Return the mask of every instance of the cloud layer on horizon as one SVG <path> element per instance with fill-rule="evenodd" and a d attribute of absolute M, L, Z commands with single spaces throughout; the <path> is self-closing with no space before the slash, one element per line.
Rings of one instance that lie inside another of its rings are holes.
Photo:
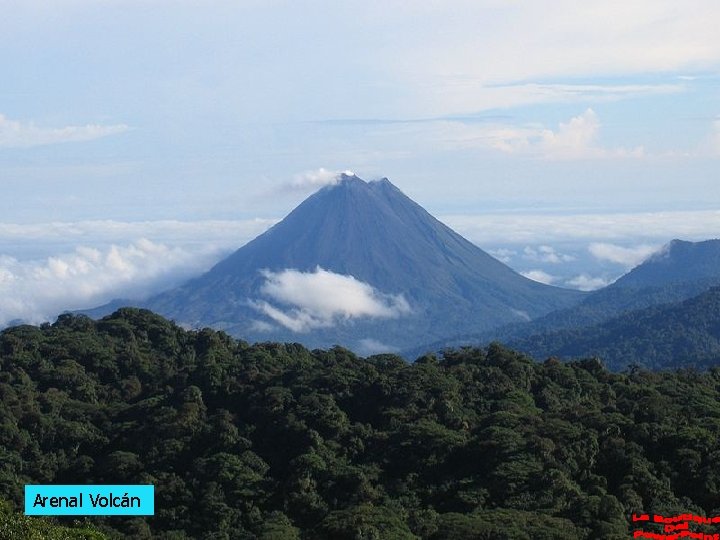
<path fill-rule="evenodd" d="M 35 258 L 42 258 L 73 250 L 79 245 L 87 245 L 104 249 L 112 244 L 126 244 L 145 238 L 154 242 L 179 247 L 199 246 L 216 250 L 237 249 L 263 232 L 276 223 L 277 219 L 256 219 L 242 220 L 214 220 L 192 221 L 166 220 L 132 222 L 113 220 L 93 220 L 69 222 L 13 223 L 0 223 L 0 255 L 7 254 L 7 250 L 16 251 L 17 246 L 43 246 L 36 248 L 46 250 Z"/>
<path fill-rule="evenodd" d="M 565 241 L 633 241 L 655 239 L 663 243 L 675 238 L 690 240 L 716 238 L 720 229 L 720 210 L 688 211 L 603 213 L 594 214 L 590 213 L 565 214 L 493 213 L 474 215 L 449 215 L 439 216 L 440 220 L 478 245 L 507 243 L 511 244 Z"/>
<path fill-rule="evenodd" d="M 0 113 L 0 147 L 11 148 L 23 148 L 53 144 L 75 142 L 84 142 L 122 133 L 131 129 L 126 124 L 110 125 L 89 124 L 81 126 L 67 126 L 59 128 L 50 128 L 40 127 L 31 122 L 23 122 L 12 120 Z"/>
<path fill-rule="evenodd" d="M 635 246 L 661 245 L 675 238 L 694 241 L 718 237 L 720 226 L 720 210 L 699 210 L 695 211 L 593 213 L 561 213 L 494 212 L 474 214 L 444 214 L 436 215 L 442 222 L 481 247 L 492 246 L 493 254 L 500 258 L 508 258 L 517 254 L 509 244 L 534 244 L 538 246 L 567 241 L 616 244 L 630 241 Z M 210 244 L 226 248 L 238 248 L 277 223 L 279 219 L 249 219 L 245 220 L 212 220 L 190 221 L 167 220 L 134 222 L 111 220 L 94 220 L 70 222 L 23 223 L 0 223 L 0 245 L 17 245 L 28 241 L 49 246 L 101 245 L 109 243 L 128 243 L 143 237 L 156 242 L 179 246 L 194 244 Z M 55 255 L 57 251 L 42 256 Z"/>
<path fill-rule="evenodd" d="M 16 224 L 0 223 L 0 326 L 15 318 L 34 322 L 49 320 L 63 310 L 93 307 L 113 298 L 143 295 L 174 284 L 199 273 L 276 222 L 264 220 L 182 222 L 176 221 L 133 222 L 97 221 Z M 652 249 L 673 239 L 700 240 L 716 237 L 720 226 L 720 212 L 715 211 L 647 213 L 554 215 L 496 214 L 443 217 L 443 221 L 474 242 L 526 274 L 534 270 L 544 272 L 527 276 L 558 285 L 589 289 L 604 285 L 643 259 Z M 293 288 L 289 275 L 273 278 L 267 287 L 278 296 L 267 298 L 273 302 L 288 301 L 287 307 L 267 304 L 266 309 L 296 328 L 331 323 L 344 317 L 341 306 L 314 306 L 304 314 L 298 306 L 305 304 L 305 298 L 287 296 Z M 403 311 L 403 303 L 384 296 L 374 296 L 358 282 L 349 282 L 365 299 L 391 310 Z M 332 290 L 334 281 L 310 274 L 307 284 L 300 279 L 294 281 L 319 291 Z M 345 314 L 352 320 L 363 311 L 351 311 Z M 382 311 L 372 311 L 366 316 L 374 316 Z M 523 261 L 533 262 L 529 269 Z M 144 232 L 148 240 L 141 241 Z"/>
<path fill-rule="evenodd" d="M 215 251 L 194 252 L 141 239 L 126 246 L 113 245 L 103 250 L 91 247 L 77 247 L 74 252 L 50 257 L 41 261 L 20 261 L 12 257 L 0 255 L 0 328 L 17 319 L 34 324 L 52 320 L 63 311 L 92 308 L 119 297 L 135 299 L 158 292 L 177 284 L 206 269 L 214 262 L 217 255 Z"/>

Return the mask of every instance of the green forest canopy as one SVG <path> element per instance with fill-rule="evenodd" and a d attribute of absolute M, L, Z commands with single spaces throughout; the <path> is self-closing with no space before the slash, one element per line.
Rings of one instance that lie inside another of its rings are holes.
<path fill-rule="evenodd" d="M 123 309 L 97 322 L 83 316 L 63 315 L 52 325 L 13 327 L 0 333 L 0 497 L 15 507 L 15 514 L 2 513 L 1 527 L 52 526 L 50 522 L 19 517 L 24 483 L 64 483 L 155 484 L 155 517 L 95 518 L 81 524 L 78 538 L 97 538 L 95 526 L 110 537 L 313 539 L 587 538 L 628 539 L 632 512 L 720 514 L 720 369 L 655 373 L 638 370 L 613 375 L 593 358 L 564 364 L 552 359 L 539 363 L 499 345 L 448 351 L 440 358 L 425 355 L 412 365 L 391 354 L 362 359 L 342 348 L 310 351 L 297 344 L 245 343 L 213 330 L 187 331 L 146 310 Z"/>

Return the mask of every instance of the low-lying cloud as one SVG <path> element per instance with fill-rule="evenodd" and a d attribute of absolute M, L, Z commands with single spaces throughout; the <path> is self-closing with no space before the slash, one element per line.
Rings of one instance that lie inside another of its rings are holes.
<path fill-rule="evenodd" d="M 584 291 L 590 291 L 602 288 L 610 284 L 612 280 L 602 277 L 594 277 L 587 274 L 581 274 L 565 281 L 565 285 Z"/>
<path fill-rule="evenodd" d="M 53 319 L 63 311 L 95 307 L 119 296 L 127 298 L 139 298 L 175 285 L 205 270 L 216 261 L 217 253 L 210 249 L 200 253 L 172 247 L 142 239 L 125 246 L 113 245 L 107 248 L 77 247 L 75 251 L 37 261 L 21 261 L 11 256 L 0 256 L 0 326 L 4 326 L 12 321 L 17 320 L 35 324 Z"/>
<path fill-rule="evenodd" d="M 661 247 L 657 245 L 644 244 L 632 247 L 624 247 L 609 243 L 591 243 L 588 248 L 589 252 L 596 258 L 600 260 L 604 260 L 623 265 L 629 269 L 633 268 L 645 260 Z"/>
<path fill-rule="evenodd" d="M 288 269 L 278 272 L 266 270 L 261 273 L 266 281 L 262 286 L 260 292 L 274 301 L 280 303 L 280 308 L 266 300 L 255 300 L 251 302 L 254 307 L 277 323 L 295 332 L 306 332 L 317 328 L 330 327 L 347 320 L 359 318 L 394 318 L 411 313 L 411 307 L 402 295 L 388 294 L 379 291 L 370 285 L 351 276 L 333 273 L 318 266 L 313 272 L 303 272 L 293 269 Z"/>
<path fill-rule="evenodd" d="M 531 280 L 546 284 L 551 284 L 557 281 L 558 278 L 542 270 L 535 269 L 530 271 L 521 272 L 521 275 Z"/>
<path fill-rule="evenodd" d="M 89 141 L 129 131 L 130 127 L 124 124 L 112 125 L 105 125 L 89 124 L 81 126 L 68 126 L 57 128 L 40 127 L 31 122 L 23 122 L 15 120 L 11 120 L 0 113 L 0 147 L 13 148 L 20 148 L 38 146 L 61 143 Z"/>
<path fill-rule="evenodd" d="M 526 246 L 523 251 L 523 258 L 528 260 L 554 264 L 558 264 L 575 260 L 574 256 L 557 252 L 552 246 L 545 245 L 541 245 L 537 247 Z"/>

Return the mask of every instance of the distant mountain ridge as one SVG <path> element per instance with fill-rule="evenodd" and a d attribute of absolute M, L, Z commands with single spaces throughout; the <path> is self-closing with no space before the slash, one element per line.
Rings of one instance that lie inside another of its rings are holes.
<path fill-rule="evenodd" d="M 636 287 L 661 286 L 673 283 L 699 281 L 707 279 L 720 279 L 720 239 L 713 239 L 697 242 L 693 242 L 674 239 L 657 252 L 649 257 L 641 264 L 615 282 L 614 287 Z"/>
<path fill-rule="evenodd" d="M 367 183 L 356 176 L 343 174 L 335 185 L 327 186 L 306 199 L 282 221 L 217 264 L 206 274 L 140 304 L 184 324 L 221 328 L 244 339 L 298 341 L 311 346 L 328 346 L 339 343 L 352 348 L 373 343 L 379 348 L 402 348 L 463 331 L 482 331 L 512 322 L 526 320 L 578 303 L 586 294 L 546 285 L 525 278 L 438 221 L 386 179 Z M 369 316 L 354 316 L 350 308 L 341 316 L 321 321 L 304 305 L 310 303 L 320 310 L 343 296 L 333 284 L 363 295 Z M 292 329 L 304 320 L 316 325 L 302 333 Z M 121 304 L 115 301 L 109 309 L 91 312 L 95 316 L 104 314 Z M 397 309 L 391 315 L 383 316 L 378 306 Z M 310 297 L 316 285 L 324 298 Z"/>
<path fill-rule="evenodd" d="M 509 342 L 516 348 L 539 359 L 552 356 L 568 359 L 600 357 L 609 369 L 620 370 L 634 364 L 650 369 L 675 369 L 681 367 L 694 367 L 702 369 L 720 364 L 720 287 L 715 287 L 697 296 L 680 302 L 655 306 L 623 314 L 599 324 L 574 330 L 564 330 L 534 335 L 525 339 Z"/>
<path fill-rule="evenodd" d="M 701 293 L 716 285 L 720 285 L 720 240 L 715 239 L 698 242 L 692 242 L 675 239 L 610 285 L 592 293 L 580 303 L 567 309 L 554 312 L 540 318 L 532 324 L 533 330 L 549 330 L 565 328 L 574 328 L 597 323 L 628 312 L 652 306 L 685 300 Z"/>
<path fill-rule="evenodd" d="M 526 323 L 514 324 L 484 332 L 455 335 L 405 352 L 407 358 L 413 358 L 425 352 L 466 345 L 479 345 L 495 340 L 515 344 L 531 338 L 539 341 L 556 332 L 578 333 L 582 332 L 591 334 L 597 330 L 596 326 L 618 317 L 655 306 L 670 305 L 692 298 L 720 285 L 720 240 L 713 239 L 699 242 L 673 240 L 653 255 L 609 286 L 591 293 L 579 303 L 568 308 L 557 310 Z M 532 349 L 535 354 L 543 355 L 538 349 Z"/>

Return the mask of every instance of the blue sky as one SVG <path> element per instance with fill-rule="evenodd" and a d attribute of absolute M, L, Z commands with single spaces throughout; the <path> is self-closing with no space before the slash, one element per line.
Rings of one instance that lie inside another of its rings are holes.
<path fill-rule="evenodd" d="M 331 171 L 351 169 L 366 179 L 387 176 L 408 195 L 481 246 L 499 254 L 518 271 L 564 286 L 597 286 L 617 276 L 650 249 L 676 237 L 699 239 L 717 236 L 720 229 L 720 32 L 720 7 L 716 1 L 486 1 L 330 2 L 155 0 L 1 0 L 0 74 L 0 289 L 28 291 L 0 302 L 0 322 L 16 317 L 49 317 L 53 310 L 77 307 L 109 297 L 170 284 L 202 269 L 291 210 Z M 56 280 L 66 293 L 38 299 L 37 288 Z"/>

